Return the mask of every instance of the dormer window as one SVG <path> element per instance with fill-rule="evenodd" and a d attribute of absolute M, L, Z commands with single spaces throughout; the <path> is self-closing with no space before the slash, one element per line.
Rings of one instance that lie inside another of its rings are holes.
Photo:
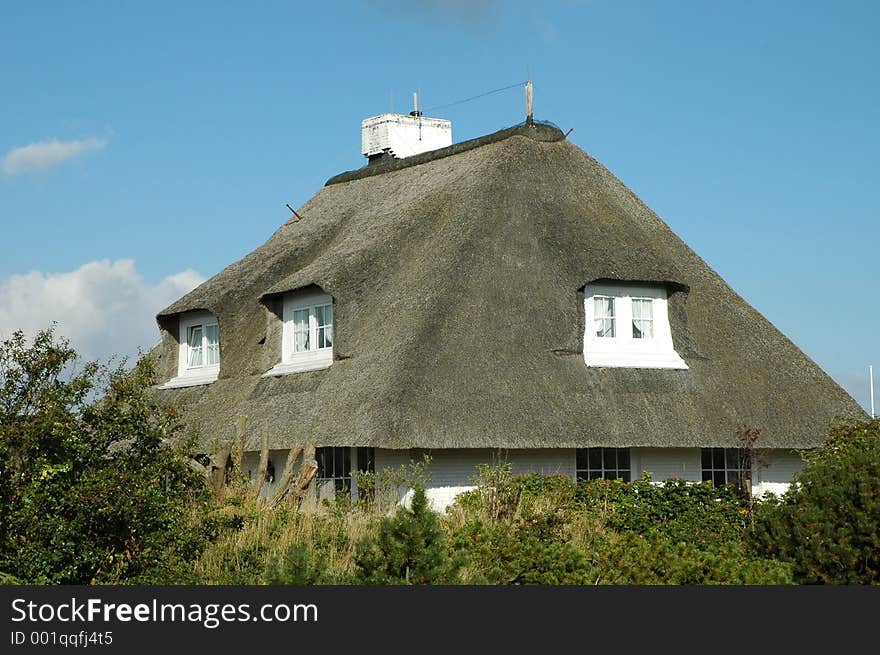
<path fill-rule="evenodd" d="M 586 327 L 584 339 L 584 357 L 587 366 L 606 367 L 659 368 L 688 369 L 687 365 L 674 350 L 667 312 L 667 293 L 664 287 L 650 287 L 608 284 L 595 284 L 585 286 L 584 293 Z"/>
<path fill-rule="evenodd" d="M 179 321 L 178 374 L 162 387 L 164 388 L 185 387 L 211 383 L 218 378 L 220 363 L 220 344 L 218 319 L 212 313 L 204 311 L 196 311 L 180 314 Z"/>
<path fill-rule="evenodd" d="M 317 291 L 291 293 L 285 296 L 283 303 L 283 321 L 281 362 L 264 375 L 271 376 L 322 369 L 331 366 L 333 359 L 333 300 L 330 295 Z"/>

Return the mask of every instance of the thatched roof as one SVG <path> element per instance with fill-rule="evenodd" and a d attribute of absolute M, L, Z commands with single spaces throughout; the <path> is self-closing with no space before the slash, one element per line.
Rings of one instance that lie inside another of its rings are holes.
<path fill-rule="evenodd" d="M 211 385 L 157 392 L 165 400 L 180 406 L 188 423 L 206 442 L 231 436 L 237 415 L 247 415 L 253 448 L 260 430 L 268 430 L 273 448 L 310 440 L 317 445 L 369 445 L 386 448 L 510 448 L 608 446 L 735 446 L 739 427 L 762 427 L 764 447 L 811 447 L 820 443 L 833 416 L 864 417 L 856 403 L 810 359 L 738 295 L 655 214 L 603 166 L 547 125 L 519 126 L 480 139 L 398 161 L 382 163 L 335 177 L 299 210 L 303 220 L 284 224 L 266 243 L 159 313 L 164 343 L 155 350 L 166 379 L 176 367 L 176 314 L 206 308 L 220 317 L 221 377 Z M 669 314 L 674 344 L 689 370 L 585 367 L 583 355 L 583 286 L 600 279 L 659 283 L 670 289 Z M 279 293 L 316 284 L 335 298 L 335 359 L 329 369 L 270 378 L 260 376 L 278 362 L 280 350 Z"/>

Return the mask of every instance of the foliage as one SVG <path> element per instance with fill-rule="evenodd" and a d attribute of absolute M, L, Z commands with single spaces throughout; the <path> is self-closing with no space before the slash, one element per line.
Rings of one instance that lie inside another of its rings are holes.
<path fill-rule="evenodd" d="M 834 426 L 825 445 L 817 451 L 805 454 L 806 467 L 795 479 L 789 491 L 777 502 L 764 503 L 758 510 L 751 542 L 756 551 L 766 556 L 782 559 L 792 563 L 796 581 L 803 583 L 849 584 L 880 584 L 880 420 L 844 423 Z"/>
<path fill-rule="evenodd" d="M 357 544 L 355 563 L 357 567 L 357 582 L 364 584 L 446 584 L 455 582 L 460 563 L 449 556 L 445 536 L 440 526 L 437 514 L 429 508 L 424 486 L 419 484 L 415 487 L 410 510 L 401 506 L 394 516 L 382 518 L 376 537 L 368 537 Z"/>
<path fill-rule="evenodd" d="M 590 569 L 582 552 L 566 540 L 561 529 L 562 516 L 555 514 L 541 514 L 535 513 L 512 522 L 485 522 L 479 519 L 470 520 L 455 534 L 455 544 L 458 552 L 468 564 L 470 583 L 489 584 L 532 584 L 561 585 L 584 584 L 592 581 Z"/>
<path fill-rule="evenodd" d="M 327 557 L 310 549 L 307 545 L 300 543 L 291 545 L 283 555 L 272 557 L 268 562 L 266 580 L 268 584 L 296 585 L 300 586 L 309 585 L 315 585 L 324 582 L 327 571 Z"/>
<path fill-rule="evenodd" d="M 687 542 L 705 548 L 734 541 L 742 537 L 746 528 L 749 510 L 748 501 L 733 484 L 717 489 L 709 483 L 696 484 L 680 479 L 668 479 L 657 485 L 647 475 L 629 484 L 618 480 L 595 480 L 580 483 L 577 490 L 577 500 L 593 511 L 600 511 L 607 526 L 619 532 L 641 534 L 657 534 L 674 543 Z"/>
<path fill-rule="evenodd" d="M 148 391 L 154 378 L 149 359 L 142 360 L 129 372 L 121 365 L 113 370 L 95 363 L 80 364 L 69 344 L 48 330 L 38 333 L 30 345 L 20 331 L 0 344 L 0 571 L 26 583 L 84 583 L 157 582 L 186 580 L 188 569 L 203 547 L 203 535 L 191 525 L 205 485 L 190 467 L 184 450 L 167 445 L 180 428 L 173 414 L 156 407 Z"/>

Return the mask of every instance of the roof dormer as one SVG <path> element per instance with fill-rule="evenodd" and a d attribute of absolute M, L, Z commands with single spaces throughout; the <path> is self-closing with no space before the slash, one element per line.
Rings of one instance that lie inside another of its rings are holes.
<path fill-rule="evenodd" d="M 687 365 L 674 348 L 668 317 L 666 288 L 662 286 L 633 285 L 622 283 L 605 282 L 586 285 L 584 289 L 584 312 L 585 316 L 584 355 L 586 365 L 593 367 L 614 367 L 688 369 Z"/>

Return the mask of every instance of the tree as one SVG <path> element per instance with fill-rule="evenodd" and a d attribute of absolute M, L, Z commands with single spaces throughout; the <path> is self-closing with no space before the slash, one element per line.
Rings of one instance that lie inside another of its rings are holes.
<path fill-rule="evenodd" d="M 60 583 L 175 582 L 201 550 L 201 537 L 188 523 L 190 500 L 204 492 L 205 484 L 191 467 L 184 449 L 170 445 L 180 426 L 173 413 L 158 407 L 148 392 L 155 379 L 150 361 L 143 358 L 131 371 L 78 361 L 76 352 L 51 329 L 39 332 L 30 344 L 21 331 L 0 344 L 0 572 L 25 583 Z"/>
<path fill-rule="evenodd" d="M 362 584 L 440 584 L 456 582 L 459 563 L 449 557 L 445 537 L 438 520 L 438 515 L 429 508 L 424 486 L 418 483 L 415 487 L 410 510 L 401 506 L 393 517 L 384 517 L 379 525 L 378 536 L 365 538 L 357 544 L 355 558 L 357 569 L 356 580 Z"/>
<path fill-rule="evenodd" d="M 754 548 L 768 556 L 792 562 L 796 581 L 804 583 L 851 584 L 880 584 L 880 420 L 843 423 L 832 428 L 827 441 L 821 449 L 805 456 L 806 464 L 804 470 L 796 476 L 790 489 L 778 502 L 763 503 L 756 514 L 751 541 Z"/>

